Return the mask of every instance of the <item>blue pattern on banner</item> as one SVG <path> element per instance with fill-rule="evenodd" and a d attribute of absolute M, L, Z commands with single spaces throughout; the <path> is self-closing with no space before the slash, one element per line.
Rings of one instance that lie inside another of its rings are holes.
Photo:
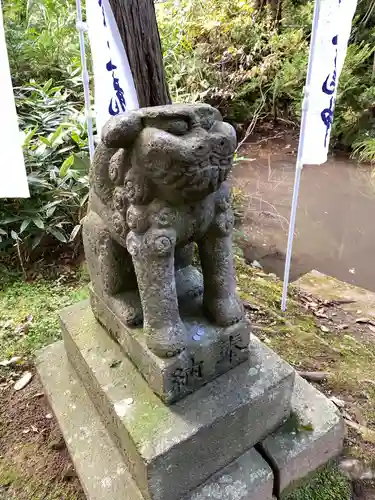
<path fill-rule="evenodd" d="M 325 108 L 321 113 L 321 118 L 326 128 L 326 132 L 324 144 L 325 148 L 327 146 L 327 142 L 329 135 L 330 130 L 332 126 L 335 102 L 335 99 L 333 95 L 335 92 L 337 84 L 337 63 L 338 47 L 337 49 L 338 41 L 338 37 L 337 35 L 332 38 L 332 44 L 336 47 L 336 51 L 334 60 L 333 69 L 332 73 L 329 73 L 322 86 L 322 91 L 327 95 L 331 96 L 329 107 Z M 340 4 L 341 0 L 339 0 Z"/>
<path fill-rule="evenodd" d="M 115 71 L 118 67 L 112 62 L 111 58 L 106 65 L 106 69 L 108 72 L 112 72 L 113 88 L 115 92 L 115 96 L 111 98 L 108 106 L 108 110 L 109 114 L 113 116 L 117 115 L 121 112 L 126 112 L 126 105 L 125 94 L 123 88 L 121 87 L 120 80 L 116 75 Z M 104 27 L 107 27 L 106 18 L 103 4 L 102 0 L 98 0 L 98 4 L 102 11 L 103 21 Z M 110 44 L 108 40 L 107 43 L 108 49 L 110 49 Z"/>

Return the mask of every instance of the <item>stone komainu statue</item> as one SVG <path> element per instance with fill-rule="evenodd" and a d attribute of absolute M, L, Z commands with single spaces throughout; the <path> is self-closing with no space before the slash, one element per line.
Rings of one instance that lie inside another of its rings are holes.
<path fill-rule="evenodd" d="M 158 356 L 167 357 L 175 355 L 186 347 L 187 333 L 180 317 L 178 300 L 203 293 L 204 314 L 216 325 L 227 326 L 239 321 L 243 315 L 242 306 L 237 296 L 232 250 L 233 214 L 230 205 L 230 189 L 226 180 L 231 169 L 236 143 L 235 132 L 229 124 L 223 122 L 220 113 L 207 104 L 174 105 L 137 110 L 110 119 L 104 128 L 101 142 L 97 147 L 91 171 L 91 188 L 89 210 L 84 222 L 83 233 L 85 250 L 93 289 L 120 320 L 127 325 L 143 324 L 149 348 Z M 198 245 L 203 275 L 203 291 L 201 273 L 192 265 L 194 242 Z"/>

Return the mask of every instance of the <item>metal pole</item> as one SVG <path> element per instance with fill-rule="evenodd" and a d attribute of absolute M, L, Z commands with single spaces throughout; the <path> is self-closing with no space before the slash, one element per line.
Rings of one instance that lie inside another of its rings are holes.
<path fill-rule="evenodd" d="M 90 99 L 89 82 L 89 77 L 87 69 L 85 47 L 84 32 L 87 31 L 86 24 L 82 20 L 82 15 L 81 0 L 76 0 L 77 17 L 77 21 L 76 26 L 79 33 L 80 48 L 80 52 L 82 68 L 82 74 L 84 94 L 85 106 L 85 112 L 87 124 L 88 134 L 88 139 L 90 159 L 91 163 L 93 160 L 95 147 L 94 146 L 94 141 L 92 119 Z"/>
<path fill-rule="evenodd" d="M 314 51 L 316 44 L 316 37 L 319 18 L 320 6 L 320 0 L 315 0 L 310 49 L 307 73 L 306 84 L 304 90 L 304 97 L 302 107 L 302 112 L 298 151 L 296 165 L 296 169 L 291 210 L 288 239 L 285 266 L 283 287 L 281 305 L 281 309 L 284 313 L 286 309 L 287 297 L 289 282 L 293 243 L 294 235 L 300 183 L 301 175 L 303 167 L 303 157 L 304 143 L 306 128 L 306 118 L 309 102 L 309 91 L 311 83 L 312 63 L 314 55 Z"/>

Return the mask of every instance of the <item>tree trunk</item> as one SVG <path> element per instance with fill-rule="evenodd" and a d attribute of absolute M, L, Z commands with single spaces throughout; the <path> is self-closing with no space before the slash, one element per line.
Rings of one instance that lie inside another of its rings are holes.
<path fill-rule="evenodd" d="M 154 4 L 153 0 L 109 0 L 127 54 L 137 93 L 140 107 L 163 105 L 172 103 L 166 81 L 161 45 L 157 24 Z"/>

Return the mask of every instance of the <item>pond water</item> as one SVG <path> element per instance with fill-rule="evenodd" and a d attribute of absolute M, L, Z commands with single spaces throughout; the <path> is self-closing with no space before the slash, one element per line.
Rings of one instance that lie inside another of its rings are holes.
<path fill-rule="evenodd" d="M 344 281 L 375 291 L 375 184 L 370 166 L 361 166 L 345 158 L 335 157 L 322 166 L 306 166 L 302 173 L 291 273 L 292 281 L 313 268 Z M 243 195 L 242 205 L 244 209 L 244 216 L 240 229 L 240 243 L 246 259 L 259 261 L 266 271 L 276 273 L 279 277 L 283 277 L 287 237 L 295 169 L 295 146 L 288 144 L 288 138 L 269 147 L 256 147 L 249 145 L 240 153 L 248 159 L 241 161 L 234 167 L 233 184 Z"/>

